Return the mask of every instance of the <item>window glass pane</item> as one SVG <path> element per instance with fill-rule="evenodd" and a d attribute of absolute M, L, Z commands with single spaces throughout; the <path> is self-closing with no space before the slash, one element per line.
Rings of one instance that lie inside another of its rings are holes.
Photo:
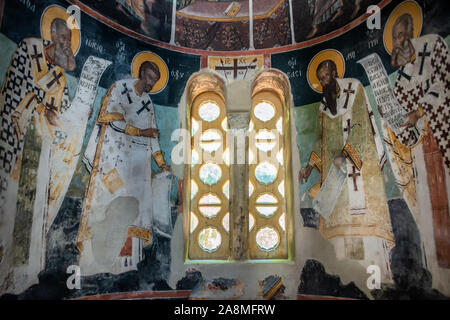
<path fill-rule="evenodd" d="M 200 169 L 199 176 L 200 174 L 200 180 L 204 183 L 210 186 L 217 184 L 221 177 L 222 176 L 222 172 L 220 166 L 210 163 L 208 163 L 203 165 Z"/>
<path fill-rule="evenodd" d="M 222 239 L 220 232 L 215 228 L 209 227 L 204 229 L 199 233 L 198 241 L 200 248 L 207 252 L 213 252 L 217 250 L 220 246 Z"/>
<path fill-rule="evenodd" d="M 256 208 L 258 212 L 259 213 L 263 216 L 268 218 L 269 217 L 273 216 L 277 209 L 277 207 L 271 206 L 257 206 Z"/>
<path fill-rule="evenodd" d="M 196 215 L 192 212 L 190 214 L 190 233 L 192 233 L 196 228 L 198 224 L 198 219 Z"/>
<path fill-rule="evenodd" d="M 276 143 L 275 142 L 275 134 L 268 130 L 259 130 L 259 131 L 256 136 L 256 140 L 255 144 L 258 149 L 264 152 L 267 152 L 273 149 Z"/>
<path fill-rule="evenodd" d="M 286 214 L 284 213 L 280 216 L 279 221 L 279 223 L 281 227 L 284 230 L 282 231 L 286 231 L 285 222 L 286 218 Z"/>
<path fill-rule="evenodd" d="M 253 131 L 254 127 L 253 121 L 251 120 L 250 119 L 248 131 L 251 132 Z"/>
<path fill-rule="evenodd" d="M 283 134 L 283 129 L 282 118 L 280 118 L 277 122 L 276 127 L 279 133 L 282 134 Z"/>
<path fill-rule="evenodd" d="M 279 193 L 284 197 L 285 195 L 284 180 L 279 184 L 278 189 Z"/>
<path fill-rule="evenodd" d="M 192 161 L 191 165 L 194 166 L 199 163 L 199 155 L 197 151 L 193 150 L 192 149 L 192 154 L 191 158 L 192 156 L 191 163 Z"/>
<path fill-rule="evenodd" d="M 230 160 L 231 155 L 228 148 L 226 149 L 225 150 L 223 154 L 223 158 L 224 162 L 228 167 L 230 165 L 231 159 Z"/>
<path fill-rule="evenodd" d="M 274 117 L 275 113 L 275 109 L 272 105 L 267 102 L 261 102 L 255 106 L 254 110 L 254 114 L 256 118 L 264 122 L 271 120 Z"/>
<path fill-rule="evenodd" d="M 267 162 L 263 162 L 256 167 L 255 172 L 255 176 L 257 180 L 261 183 L 266 185 L 270 184 L 274 182 L 277 176 L 277 168 L 273 165 Z"/>
<path fill-rule="evenodd" d="M 229 213 L 226 213 L 223 218 L 222 220 L 222 224 L 224 228 L 228 233 L 229 231 L 229 224 L 230 220 L 229 222 L 230 217 Z"/>
<path fill-rule="evenodd" d="M 277 232 L 273 228 L 269 227 L 264 227 L 259 230 L 258 231 L 256 235 L 256 241 L 259 248 L 264 251 L 270 251 L 274 250 L 277 246 L 279 242 L 279 236 Z"/>
<path fill-rule="evenodd" d="M 227 198 L 228 200 L 229 198 L 229 188 L 230 184 L 228 179 L 227 181 L 223 186 L 222 190 L 225 195 Z"/>
<path fill-rule="evenodd" d="M 249 197 L 253 194 L 254 190 L 254 186 L 252 182 L 250 180 L 249 183 Z"/>
<path fill-rule="evenodd" d="M 196 182 L 193 180 L 191 180 L 191 201 L 194 198 L 198 191 L 198 187 Z"/>
<path fill-rule="evenodd" d="M 209 194 L 202 196 L 199 201 L 199 205 L 206 205 L 221 204 L 221 202 L 219 198 L 215 195 L 210 193 Z"/>
<path fill-rule="evenodd" d="M 221 208 L 220 206 L 199 206 L 199 210 L 202 214 L 204 216 L 207 218 L 213 218 L 217 215 Z"/>
<path fill-rule="evenodd" d="M 225 117 L 221 124 L 222 128 L 224 131 L 228 131 L 228 126 L 227 117 Z"/>
<path fill-rule="evenodd" d="M 255 218 L 252 213 L 249 213 L 249 230 L 250 232 L 253 228 L 255 224 Z"/>
<path fill-rule="evenodd" d="M 201 136 L 200 141 L 200 147 L 205 151 L 210 153 L 218 150 L 222 143 L 222 137 L 221 133 L 217 130 L 213 129 L 209 129 L 204 132 Z"/>
<path fill-rule="evenodd" d="M 281 149 L 277 154 L 277 159 L 280 165 L 283 165 L 283 149 Z"/>
<path fill-rule="evenodd" d="M 192 126 L 191 130 L 192 132 L 192 136 L 194 136 L 198 130 L 199 128 L 199 124 L 196 120 L 192 119 Z"/>
<path fill-rule="evenodd" d="M 256 202 L 259 204 L 274 204 L 278 203 L 278 201 L 273 195 L 266 193 L 264 194 L 263 194 L 258 197 Z"/>
<path fill-rule="evenodd" d="M 217 119 L 220 115 L 220 107 L 215 103 L 211 101 L 210 101 L 201 105 L 199 109 L 199 115 L 202 120 L 209 122 L 211 122 Z"/>

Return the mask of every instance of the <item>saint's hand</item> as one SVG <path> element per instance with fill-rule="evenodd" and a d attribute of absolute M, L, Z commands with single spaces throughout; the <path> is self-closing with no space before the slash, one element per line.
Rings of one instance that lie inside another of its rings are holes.
<path fill-rule="evenodd" d="M 48 121 L 51 125 L 56 127 L 59 126 L 58 121 L 58 116 L 54 111 L 50 109 L 46 109 L 45 112 L 45 116 Z"/>
<path fill-rule="evenodd" d="M 299 181 L 302 185 L 303 181 L 304 179 L 306 184 L 307 180 L 308 180 L 313 168 L 309 165 L 308 166 L 302 169 L 301 170 L 299 173 Z"/>
<path fill-rule="evenodd" d="M 334 164 L 338 169 L 342 169 L 341 168 L 343 165 L 345 161 L 345 157 L 342 155 L 337 157 L 334 160 Z"/>
<path fill-rule="evenodd" d="M 400 126 L 405 127 L 411 127 L 415 126 L 417 122 L 420 118 L 420 115 L 418 110 L 416 110 L 409 113 L 405 116 L 406 120 L 404 124 Z"/>
<path fill-rule="evenodd" d="M 152 138 L 159 138 L 159 130 L 154 128 L 150 128 L 142 130 L 140 132 L 141 137 L 142 136 Z"/>

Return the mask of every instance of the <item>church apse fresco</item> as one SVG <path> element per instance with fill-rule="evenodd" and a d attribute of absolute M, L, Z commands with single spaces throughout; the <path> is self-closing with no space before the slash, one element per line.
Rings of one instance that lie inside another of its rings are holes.
<path fill-rule="evenodd" d="M 262 0 L 209 1 L 197 0 L 84 0 L 0 1 L 0 249 L 0 299 L 226 299 L 241 300 L 350 299 L 450 299 L 450 153 L 449 149 L 450 27 L 447 2 L 423 0 Z"/>
<path fill-rule="evenodd" d="M 330 32 L 365 14 L 367 7 L 380 2 L 376 0 L 356 0 L 352 1 L 334 0 L 253 0 L 253 28 L 250 32 L 250 9 L 248 0 L 177 0 L 175 5 L 172 0 L 119 0 L 115 1 L 97 0 L 80 0 L 72 2 L 84 4 L 95 13 L 113 21 L 133 31 L 158 41 L 167 42 L 178 46 L 198 49 L 222 51 L 244 50 L 250 48 L 262 49 L 288 45 L 305 41 Z"/>

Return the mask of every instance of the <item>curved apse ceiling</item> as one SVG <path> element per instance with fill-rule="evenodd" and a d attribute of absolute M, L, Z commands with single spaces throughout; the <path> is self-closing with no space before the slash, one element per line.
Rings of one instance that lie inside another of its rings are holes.
<path fill-rule="evenodd" d="M 381 0 L 253 0 L 253 34 L 250 33 L 249 8 L 249 0 L 176 0 L 176 11 L 173 15 L 174 0 L 73 0 L 69 2 L 80 5 L 84 11 L 109 24 L 119 24 L 126 29 L 151 39 L 180 47 L 212 51 L 235 51 L 253 49 L 263 49 L 286 46 L 292 44 L 314 39 L 338 29 L 366 13 L 366 8 L 370 5 L 379 3 Z M 175 17 L 175 23 L 171 22 Z"/>

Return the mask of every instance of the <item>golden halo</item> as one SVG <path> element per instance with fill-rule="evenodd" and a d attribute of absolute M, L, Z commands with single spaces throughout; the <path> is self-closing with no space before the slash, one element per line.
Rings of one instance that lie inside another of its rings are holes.
<path fill-rule="evenodd" d="M 56 5 L 51 5 L 45 9 L 41 17 L 41 37 L 45 40 L 51 41 L 51 25 L 54 20 L 58 18 L 63 20 L 67 22 L 70 17 L 71 17 L 63 7 Z M 72 37 L 71 42 L 71 46 L 73 54 L 75 55 L 77 54 L 81 44 L 81 39 L 80 26 L 77 24 L 76 20 L 72 18 L 72 19 L 76 26 L 76 28 L 71 29 Z"/>
<path fill-rule="evenodd" d="M 165 62 L 159 56 L 154 53 L 150 52 L 140 52 L 133 58 L 132 67 L 132 74 L 133 78 L 139 78 L 139 71 L 140 67 L 144 62 L 149 61 L 154 62 L 158 66 L 160 73 L 160 78 L 155 84 L 152 89 L 149 93 L 155 94 L 161 92 L 166 86 L 168 82 L 168 68 Z"/>
<path fill-rule="evenodd" d="M 320 83 L 316 73 L 317 69 L 320 63 L 326 60 L 331 60 L 335 62 L 337 69 L 338 73 L 337 77 L 342 78 L 345 73 L 345 63 L 343 55 L 339 51 L 332 49 L 326 49 L 316 54 L 310 62 L 308 68 L 307 75 L 307 79 L 309 84 L 313 90 L 321 94 L 323 91 L 322 85 Z"/>
<path fill-rule="evenodd" d="M 415 1 L 409 0 L 403 2 L 396 7 L 391 13 L 386 23 L 384 30 L 384 36 L 383 36 L 385 48 L 389 54 L 392 54 L 393 48 L 392 31 L 395 21 L 402 15 L 406 13 L 410 14 L 413 20 L 413 37 L 415 38 L 419 37 L 422 29 L 423 22 L 422 9 Z"/>

